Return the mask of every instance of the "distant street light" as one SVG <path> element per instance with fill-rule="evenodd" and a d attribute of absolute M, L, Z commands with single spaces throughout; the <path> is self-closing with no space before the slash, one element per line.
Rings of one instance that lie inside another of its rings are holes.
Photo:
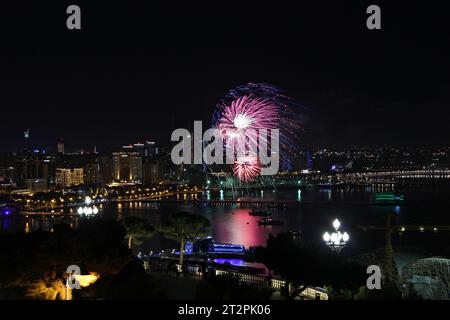
<path fill-rule="evenodd" d="M 85 199 L 85 203 L 86 205 L 77 209 L 77 213 L 80 215 L 88 215 L 97 214 L 99 211 L 99 209 L 94 205 L 91 206 L 92 202 L 92 198 L 88 196 L 86 196 Z"/>
<path fill-rule="evenodd" d="M 333 226 L 335 230 L 335 231 L 330 234 L 328 232 L 324 232 L 323 239 L 328 247 L 334 251 L 338 253 L 340 252 L 342 248 L 346 245 L 349 240 L 349 236 L 347 232 L 341 233 L 339 229 L 341 225 L 340 221 L 336 218 L 333 222 Z"/>

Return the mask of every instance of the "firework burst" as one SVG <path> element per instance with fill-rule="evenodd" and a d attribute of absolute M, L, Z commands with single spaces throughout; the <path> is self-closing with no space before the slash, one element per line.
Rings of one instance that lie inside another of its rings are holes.
<path fill-rule="evenodd" d="M 296 106 L 291 99 L 283 94 L 282 91 L 273 86 L 266 84 L 249 84 L 235 88 L 230 91 L 227 96 L 218 103 L 213 118 L 213 127 L 219 129 L 224 139 L 227 148 L 234 148 L 236 143 L 246 139 L 258 146 L 263 142 L 267 146 L 269 141 L 264 141 L 262 136 L 257 133 L 262 129 L 268 130 L 275 129 L 279 129 L 280 137 L 280 156 L 283 158 L 298 148 L 298 141 L 300 126 L 300 122 L 298 117 L 294 111 Z M 261 164 L 255 153 L 250 151 L 245 154 L 235 158 L 233 166 L 233 172 L 241 181 L 248 182 L 253 180 L 261 174 Z"/>
<path fill-rule="evenodd" d="M 238 157 L 233 165 L 233 171 L 236 176 L 243 182 L 248 182 L 253 180 L 260 175 L 261 167 L 258 159 L 256 155 L 247 155 Z"/>
<path fill-rule="evenodd" d="M 254 131 L 261 129 L 275 129 L 278 121 L 278 117 L 277 106 L 264 99 L 248 95 L 244 95 L 231 102 L 229 106 L 224 107 L 220 115 L 220 120 L 217 124 L 217 128 L 229 139 L 237 139 L 242 137 L 253 130 Z"/>

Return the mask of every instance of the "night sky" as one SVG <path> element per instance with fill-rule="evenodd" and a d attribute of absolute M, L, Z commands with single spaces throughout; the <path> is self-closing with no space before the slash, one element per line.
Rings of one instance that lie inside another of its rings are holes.
<path fill-rule="evenodd" d="M 214 106 L 232 87 L 251 82 L 265 82 L 278 86 L 305 108 L 309 121 L 305 125 L 304 144 L 311 146 L 346 146 L 352 144 L 449 145 L 450 71 L 450 1 L 425 1 L 418 3 L 397 1 L 393 4 L 358 1 L 324 1 L 306 5 L 292 1 L 275 5 L 258 2 L 244 6 L 237 2 L 172 4 L 165 6 L 105 2 L 100 6 L 74 1 L 64 2 L 51 5 L 21 3 L 15 7 L 2 7 L 0 31 L 0 109 L 1 113 L 0 151 L 14 150 L 22 141 L 24 129 L 30 128 L 34 145 L 55 148 L 57 139 L 63 137 L 68 150 L 92 149 L 95 144 L 100 151 L 147 139 L 168 145 L 173 126 L 187 126 L 197 119 L 209 125 Z M 82 11 L 82 31 L 66 30 L 66 6 L 79 3 Z M 366 9 L 369 4 L 379 4 L 382 11 L 382 30 L 371 31 L 366 28 Z"/>

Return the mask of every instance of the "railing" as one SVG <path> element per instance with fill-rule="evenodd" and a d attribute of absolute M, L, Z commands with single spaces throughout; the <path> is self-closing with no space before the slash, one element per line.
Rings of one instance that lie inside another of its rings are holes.
<path fill-rule="evenodd" d="M 241 281 L 248 283 L 262 285 L 266 285 L 270 288 L 279 291 L 281 291 L 286 284 L 285 280 L 275 279 L 263 276 L 253 275 L 230 271 L 224 270 L 215 270 L 215 275 L 224 275 L 231 274 L 239 277 Z M 328 300 L 328 294 L 324 291 L 311 287 L 309 287 L 302 291 L 299 296 L 304 298 L 313 299 Z M 289 292 L 292 292 L 294 288 L 289 284 Z"/>
<path fill-rule="evenodd" d="M 180 264 L 175 264 L 172 262 L 160 260 L 155 260 L 147 261 L 144 261 L 144 267 L 147 271 L 158 272 L 164 272 L 169 275 L 178 276 L 182 273 L 189 275 L 191 277 L 198 279 L 203 279 L 204 273 L 206 271 L 204 266 L 186 263 L 182 269 Z M 286 284 L 284 280 L 274 278 L 267 276 L 257 275 L 239 272 L 220 269 L 212 269 L 209 265 L 208 268 L 215 276 L 228 275 L 233 275 L 239 278 L 240 281 L 251 284 L 266 286 L 277 291 L 282 291 Z M 298 295 L 302 298 L 313 299 L 328 300 L 328 294 L 323 289 L 311 287 L 308 287 Z M 295 288 L 291 285 L 289 285 L 289 292 L 293 292 Z"/>

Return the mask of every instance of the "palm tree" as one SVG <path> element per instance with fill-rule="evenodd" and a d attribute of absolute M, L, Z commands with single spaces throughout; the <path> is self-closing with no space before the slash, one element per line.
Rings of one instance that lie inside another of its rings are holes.
<path fill-rule="evenodd" d="M 179 264 L 182 265 L 184 256 L 184 246 L 188 240 L 192 240 L 209 235 L 211 223 L 208 219 L 200 215 L 196 215 L 190 214 L 183 212 L 178 212 L 170 215 L 167 223 L 159 227 L 159 231 L 163 233 L 167 238 L 174 239 L 180 243 L 180 253 Z"/>
<path fill-rule="evenodd" d="M 128 241 L 128 248 L 132 249 L 133 239 L 135 244 L 141 244 L 144 240 L 149 238 L 153 236 L 154 232 L 154 228 L 149 225 L 146 219 L 131 216 L 124 219 L 123 223 L 126 230 Z"/>

